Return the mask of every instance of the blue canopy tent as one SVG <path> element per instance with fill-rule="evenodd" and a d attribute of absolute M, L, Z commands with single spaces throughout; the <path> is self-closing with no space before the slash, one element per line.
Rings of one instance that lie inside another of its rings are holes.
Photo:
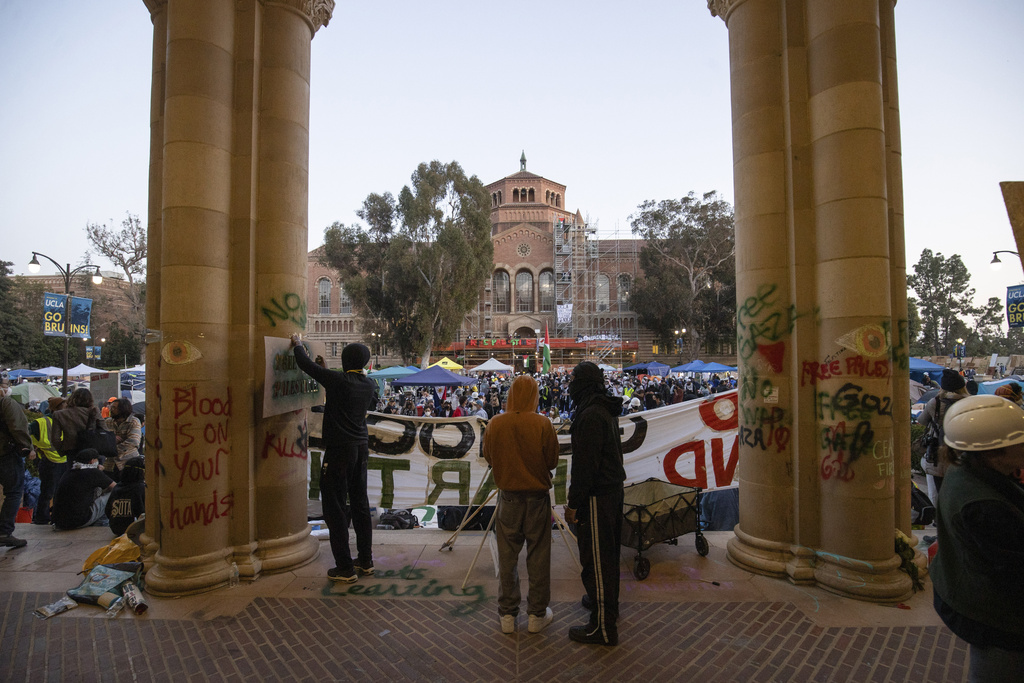
<path fill-rule="evenodd" d="M 641 371 L 646 371 L 649 364 L 647 363 L 639 363 L 627 367 L 623 367 L 623 371 L 632 371 L 636 372 Z"/>
<path fill-rule="evenodd" d="M 920 358 L 911 357 L 908 362 L 910 378 L 917 382 L 923 382 L 923 377 L 924 373 L 929 373 L 930 377 L 938 382 L 944 367 Z"/>
<path fill-rule="evenodd" d="M 473 384 L 476 380 L 450 371 L 438 366 L 433 366 L 426 369 L 393 381 L 391 385 L 395 387 L 404 386 L 463 386 Z"/>
<path fill-rule="evenodd" d="M 694 360 L 671 369 L 672 372 L 699 372 L 700 368 L 704 366 L 704 362 L 700 360 Z"/>
<path fill-rule="evenodd" d="M 732 372 L 736 372 L 736 368 L 715 362 L 708 362 L 696 371 L 703 373 Z"/>
<path fill-rule="evenodd" d="M 46 373 L 34 371 L 27 369 L 17 369 L 9 372 L 10 379 L 37 378 L 43 378 L 48 377 Z"/>
<path fill-rule="evenodd" d="M 384 391 L 385 382 L 389 380 L 393 380 L 408 376 L 420 371 L 401 366 L 395 366 L 367 373 L 367 377 L 373 380 L 377 385 L 380 392 Z"/>
<path fill-rule="evenodd" d="M 396 366 L 370 372 L 366 376 L 372 379 L 390 380 L 403 378 L 420 371 L 401 366 Z"/>
<path fill-rule="evenodd" d="M 669 370 L 669 365 L 654 361 L 647 364 L 646 372 L 650 375 L 664 376 L 668 374 Z"/>

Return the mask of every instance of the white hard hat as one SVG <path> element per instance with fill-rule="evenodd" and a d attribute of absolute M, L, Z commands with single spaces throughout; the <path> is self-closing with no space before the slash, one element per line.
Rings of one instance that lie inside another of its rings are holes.
<path fill-rule="evenodd" d="M 976 395 L 957 400 L 948 410 L 944 418 L 944 440 L 949 447 L 964 451 L 984 451 L 1024 443 L 1024 409 L 1001 397 L 993 395 Z"/>
<path fill-rule="evenodd" d="M 641 405 L 639 399 L 634 397 L 630 400 L 629 407 L 631 408 L 638 407 Z"/>
<path fill-rule="evenodd" d="M 474 391 L 471 395 L 471 398 L 477 398 L 478 396 L 478 392 Z"/>

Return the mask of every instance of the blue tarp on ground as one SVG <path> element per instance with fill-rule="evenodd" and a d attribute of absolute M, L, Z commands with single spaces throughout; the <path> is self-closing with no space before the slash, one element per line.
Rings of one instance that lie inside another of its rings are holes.
<path fill-rule="evenodd" d="M 920 358 L 911 357 L 908 362 L 910 371 L 928 372 L 937 371 L 941 372 L 945 367 Z"/>

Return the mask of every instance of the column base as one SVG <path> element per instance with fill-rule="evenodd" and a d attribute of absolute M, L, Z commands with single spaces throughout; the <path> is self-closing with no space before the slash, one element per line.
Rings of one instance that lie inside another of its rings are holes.
<path fill-rule="evenodd" d="M 913 593 L 912 579 L 900 569 L 901 561 L 895 553 L 888 560 L 871 562 L 844 557 L 812 548 L 757 538 L 744 533 L 737 525 L 727 547 L 727 557 L 735 565 L 749 572 L 785 579 L 796 585 L 814 585 L 842 596 L 872 602 L 893 603 L 908 599 Z"/>
<path fill-rule="evenodd" d="M 231 564 L 235 559 L 231 548 L 225 548 L 204 555 L 185 557 L 167 557 L 158 552 L 153 555 L 145 579 L 147 592 L 157 596 L 169 597 L 201 593 L 228 585 L 231 573 Z"/>
<path fill-rule="evenodd" d="M 310 535 L 311 527 L 307 524 L 301 531 L 286 537 L 258 541 L 255 554 L 262 565 L 262 571 L 269 573 L 276 573 L 295 569 L 311 562 L 319 556 L 319 539 Z"/>

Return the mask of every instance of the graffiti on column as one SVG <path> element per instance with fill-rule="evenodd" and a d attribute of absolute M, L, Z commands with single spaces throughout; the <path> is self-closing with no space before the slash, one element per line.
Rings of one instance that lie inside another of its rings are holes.
<path fill-rule="evenodd" d="M 292 292 L 280 296 L 271 298 L 268 304 L 261 306 L 261 312 L 271 327 L 276 327 L 278 322 L 291 321 L 301 328 L 305 328 L 307 316 L 306 304 L 302 296 Z"/>
<path fill-rule="evenodd" d="M 845 350 L 821 361 L 802 361 L 800 385 L 813 387 L 816 418 L 819 424 L 820 474 L 823 481 L 851 482 L 855 479 L 858 471 L 866 476 L 877 475 L 876 486 L 883 486 L 894 474 L 893 442 L 891 436 L 892 398 L 867 387 L 878 386 L 876 380 L 891 381 L 894 365 L 899 365 L 899 359 L 893 355 L 890 331 L 892 325 L 884 324 L 863 325 L 839 337 L 835 342 Z M 865 460 L 872 464 L 855 466 Z"/>
<path fill-rule="evenodd" d="M 782 373 L 785 348 L 785 338 L 791 334 L 797 316 L 793 305 L 783 307 L 778 304 L 777 286 L 773 284 L 761 284 L 755 295 L 746 298 L 737 310 L 738 354 L 741 361 L 749 362 L 756 352 L 774 373 Z"/>
<path fill-rule="evenodd" d="M 306 460 L 308 456 L 308 444 L 309 436 L 305 416 L 299 422 L 292 424 L 286 424 L 286 429 L 290 430 L 291 434 L 278 434 L 268 430 L 265 436 L 261 455 L 264 460 L 272 456 L 279 458 L 294 458 Z"/>
<path fill-rule="evenodd" d="M 222 482 L 228 473 L 228 462 L 230 454 L 229 425 L 231 414 L 231 393 L 228 387 L 222 396 L 201 394 L 196 385 L 173 387 L 171 398 L 173 410 L 173 452 L 170 473 L 162 463 L 158 471 L 170 479 L 170 510 L 167 522 L 171 529 L 183 529 L 193 525 L 208 526 L 221 518 L 229 516 L 233 505 L 233 492 L 217 487 L 201 500 L 197 499 L 185 504 L 180 503 L 181 492 L 205 482 Z"/>

